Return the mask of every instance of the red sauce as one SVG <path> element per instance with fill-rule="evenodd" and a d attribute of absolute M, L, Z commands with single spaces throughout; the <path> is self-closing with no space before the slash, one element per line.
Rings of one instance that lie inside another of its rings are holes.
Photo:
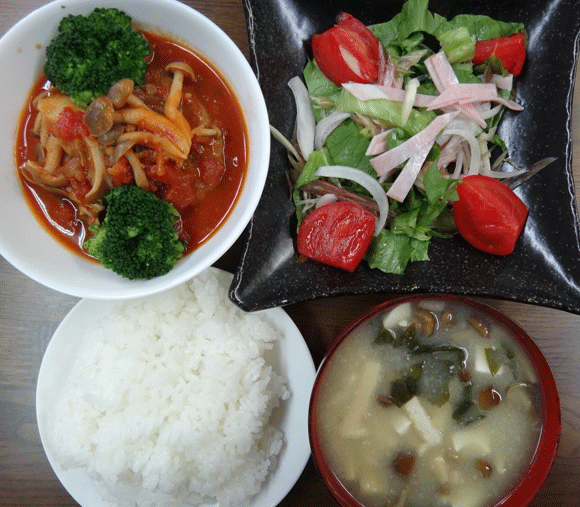
<path fill-rule="evenodd" d="M 242 188 L 247 166 L 247 132 L 240 106 L 224 78 L 209 64 L 197 54 L 173 41 L 159 35 L 143 32 L 152 46 L 151 59 L 145 81 L 155 86 L 160 97 L 168 91 L 168 80 L 164 69 L 167 64 L 176 61 L 187 62 L 196 74 L 195 84 L 186 78 L 183 87 L 183 114 L 188 116 L 188 93 L 194 94 L 208 111 L 212 125 L 218 126 L 224 134 L 225 171 L 223 175 L 211 158 L 204 155 L 205 146 L 194 142 L 190 152 L 194 152 L 200 175 L 196 178 L 171 166 L 158 181 L 162 188 L 156 194 L 186 207 L 178 207 L 181 214 L 182 240 L 186 245 L 186 254 L 192 251 L 211 237 L 225 220 L 233 207 Z M 24 179 L 19 173 L 22 189 L 31 209 L 40 222 L 60 243 L 81 256 L 92 258 L 81 248 L 87 234 L 86 226 L 78 217 L 76 206 L 67 199 L 56 196 Z M 49 86 L 44 75 L 41 74 L 31 90 L 28 101 L 22 113 L 17 133 L 15 156 L 17 166 L 22 167 L 28 159 L 35 160 L 37 139 L 30 133 L 37 113 L 31 102 L 39 92 Z M 144 167 L 149 177 L 154 171 L 154 161 L 150 167 Z M 122 179 L 118 181 L 112 179 L 118 184 L 125 183 Z M 196 188 L 196 180 L 202 180 Z M 187 120 L 195 121 L 193 117 Z"/>

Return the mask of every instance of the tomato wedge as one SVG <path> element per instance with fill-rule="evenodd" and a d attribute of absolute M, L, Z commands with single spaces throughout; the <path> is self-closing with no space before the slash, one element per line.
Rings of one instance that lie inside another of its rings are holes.
<path fill-rule="evenodd" d="M 499 255 L 507 255 L 512 253 L 526 221 L 528 214 L 528 208 L 512 190 L 504 184 L 492 177 L 483 175 L 470 175 L 462 179 L 457 188 L 459 199 L 453 203 L 453 215 L 456 226 L 461 236 L 476 248 L 489 253 Z"/>
<path fill-rule="evenodd" d="M 360 263 L 372 240 L 376 219 L 374 215 L 360 206 L 352 203 L 336 201 L 317 208 L 306 217 L 299 228 L 297 243 L 298 252 L 305 257 L 352 272 Z"/>
<path fill-rule="evenodd" d="M 499 59 L 506 70 L 515 76 L 519 75 L 521 71 L 526 57 L 525 40 L 525 34 L 521 32 L 513 35 L 486 40 L 477 41 L 475 47 L 475 55 L 472 61 L 475 64 L 483 64 L 489 57 L 494 56 Z"/>
<path fill-rule="evenodd" d="M 83 111 L 79 110 L 74 110 L 70 107 L 65 107 L 59 114 L 56 122 L 51 127 L 51 132 L 54 136 L 64 140 L 70 141 L 91 134 L 83 122 Z"/>
<path fill-rule="evenodd" d="M 382 49 L 378 40 L 374 35 L 361 21 L 346 13 L 341 13 L 337 19 L 337 24 L 321 34 L 315 34 L 312 38 L 312 47 L 315 61 L 325 76 L 338 85 L 351 81 L 362 83 L 370 83 L 378 81 L 379 71 L 380 53 Z"/>

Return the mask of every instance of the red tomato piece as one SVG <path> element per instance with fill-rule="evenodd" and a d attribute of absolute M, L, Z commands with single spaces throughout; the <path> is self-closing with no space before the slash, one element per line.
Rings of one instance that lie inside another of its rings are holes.
<path fill-rule="evenodd" d="M 380 43 L 374 35 L 361 21 L 346 13 L 341 13 L 337 19 L 337 24 L 321 34 L 315 34 L 312 38 L 312 47 L 315 61 L 325 76 L 338 85 L 351 81 L 362 83 L 372 83 L 379 79 Z"/>
<path fill-rule="evenodd" d="M 489 253 L 499 255 L 507 255 L 513 252 L 516 242 L 522 231 L 528 215 L 528 208 L 514 192 L 504 184 L 492 177 L 483 175 L 470 175 L 462 179 L 457 188 L 459 199 L 453 203 L 453 215 L 456 227 L 463 238 L 476 248 Z"/>
<path fill-rule="evenodd" d="M 212 156 L 204 156 L 199 158 L 199 164 L 200 178 L 209 188 L 213 188 L 217 186 L 221 180 L 225 171 L 225 168 L 222 161 Z"/>
<path fill-rule="evenodd" d="M 55 123 L 51 129 L 51 133 L 58 138 L 65 140 L 72 140 L 91 134 L 83 122 L 83 111 L 79 110 L 74 110 L 70 107 L 65 107 L 60 113 Z"/>
<path fill-rule="evenodd" d="M 114 166 L 107 169 L 107 170 L 113 181 L 114 186 L 119 186 L 131 183 L 134 178 L 129 163 L 125 157 L 121 157 Z"/>
<path fill-rule="evenodd" d="M 376 219 L 374 215 L 362 207 L 352 203 L 336 201 L 322 206 L 311 212 L 304 220 L 299 229 L 297 241 L 297 249 L 300 254 L 317 261 L 353 272 L 361 261 L 372 240 Z"/>
<path fill-rule="evenodd" d="M 149 179 L 159 184 L 159 187 L 156 193 L 159 197 L 171 203 L 180 213 L 188 206 L 199 202 L 207 191 L 207 185 L 200 181 L 198 172 L 193 170 L 187 170 L 177 167 L 173 164 L 166 164 L 161 171 L 157 171 L 155 166 L 147 166 L 146 173 Z"/>
<path fill-rule="evenodd" d="M 86 195 L 88 194 L 92 187 L 88 180 L 79 181 L 73 178 L 68 181 L 71 187 L 72 193 L 77 197 L 80 202 L 84 202 Z"/>
<path fill-rule="evenodd" d="M 526 57 L 525 40 L 525 34 L 522 32 L 509 36 L 496 38 L 487 40 L 477 41 L 475 47 L 475 55 L 473 59 L 473 64 L 483 64 L 490 56 L 494 56 L 499 59 L 506 70 L 515 76 L 519 75 L 521 71 Z"/>

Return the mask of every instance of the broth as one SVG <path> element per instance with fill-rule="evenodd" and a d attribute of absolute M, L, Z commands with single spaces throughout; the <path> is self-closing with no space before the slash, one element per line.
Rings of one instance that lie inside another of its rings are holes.
<path fill-rule="evenodd" d="M 354 331 L 354 335 L 342 342 L 327 366 L 320 384 L 316 412 L 318 433 L 323 454 L 339 480 L 359 502 L 368 507 L 400 506 L 411 507 L 485 507 L 508 491 L 531 460 L 538 443 L 541 423 L 541 407 L 537 400 L 537 380 L 534 370 L 519 346 L 504 328 L 487 320 L 472 309 L 438 300 L 422 300 L 421 302 L 405 303 L 372 318 Z"/>
<path fill-rule="evenodd" d="M 227 83 L 213 67 L 196 53 L 161 35 L 142 31 L 152 48 L 144 86 L 136 92 L 152 87 L 159 93 L 148 96 L 143 93 L 139 96 L 152 109 L 162 108 L 163 93 L 167 93 L 172 75 L 165 71 L 165 65 L 175 61 L 186 62 L 195 72 L 195 81 L 184 80 L 181 110 L 193 128 L 196 121 L 195 107 L 197 101 L 203 104 L 213 124 L 220 129 L 223 139 L 223 159 L 225 167 L 223 174 L 207 184 L 199 184 L 200 177 L 181 178 L 182 174 L 168 162 L 163 178 L 156 174 L 155 160 L 149 164 L 143 159 L 145 172 L 154 184 L 157 195 L 172 202 L 180 213 L 180 238 L 185 244 L 187 254 L 208 240 L 219 228 L 231 211 L 242 188 L 247 167 L 247 131 L 240 105 Z M 19 172 L 19 176 L 24 194 L 31 209 L 44 228 L 64 246 L 82 256 L 90 258 L 82 246 L 87 234 L 88 223 L 79 211 L 79 206 L 68 198 L 50 192 L 26 178 Z M 28 101 L 23 110 L 17 132 L 15 155 L 17 167 L 21 170 L 29 159 L 36 160 L 38 137 L 32 132 L 38 112 L 33 105 L 34 98 L 45 89 L 49 94 L 60 94 L 58 90 L 51 89 L 50 84 L 42 73 L 31 90 Z M 193 141 L 186 166 L 202 165 L 205 156 L 209 160 L 209 143 Z M 185 187 L 189 195 L 182 192 Z"/>

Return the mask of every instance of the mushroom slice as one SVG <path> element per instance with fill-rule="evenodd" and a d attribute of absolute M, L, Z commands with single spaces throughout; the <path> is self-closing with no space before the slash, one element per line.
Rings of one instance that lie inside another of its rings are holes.
<path fill-rule="evenodd" d="M 40 137 L 41 133 L 43 117 L 43 115 L 39 113 L 35 119 L 34 124 L 31 130 L 31 132 L 34 136 L 39 137 Z"/>
<path fill-rule="evenodd" d="M 82 181 L 85 176 L 84 168 L 79 157 L 67 157 L 63 162 L 59 170 L 60 173 L 65 176 L 68 181 L 72 179 L 76 179 L 78 181 Z"/>
<path fill-rule="evenodd" d="M 119 157 L 135 145 L 142 145 L 156 149 L 162 148 L 160 149 L 165 152 L 167 156 L 179 160 L 183 160 L 186 158 L 180 148 L 172 143 L 168 138 L 150 132 L 140 131 L 133 132 L 128 132 L 121 135 L 118 140 L 118 147 L 122 147 L 122 150 L 115 150 L 115 154 Z"/>
<path fill-rule="evenodd" d="M 126 105 L 136 108 L 140 107 L 143 108 L 148 109 L 148 107 L 145 102 L 135 95 L 131 94 L 127 99 L 126 101 Z"/>
<path fill-rule="evenodd" d="M 83 123 L 87 126 L 92 136 L 99 137 L 107 133 L 112 128 L 114 121 L 113 122 L 114 109 L 112 101 L 106 96 L 100 96 L 89 104 L 83 116 Z"/>
<path fill-rule="evenodd" d="M 136 185 L 145 190 L 149 190 L 149 183 L 142 164 L 139 159 L 132 150 L 128 150 L 125 154 L 125 156 L 132 168 L 135 179 Z"/>
<path fill-rule="evenodd" d="M 44 90 L 35 96 L 32 102 L 32 105 L 37 108 L 38 108 L 38 102 L 43 99 L 46 98 L 49 94 L 47 90 Z"/>
<path fill-rule="evenodd" d="M 56 123 L 61 112 L 66 108 L 70 108 L 74 111 L 82 110 L 72 102 L 68 96 L 64 95 L 60 95 L 50 95 L 39 100 L 37 104 L 37 109 L 43 114 L 50 124 Z"/>
<path fill-rule="evenodd" d="M 134 84 L 133 80 L 129 79 L 121 79 L 121 80 L 112 85 L 107 94 L 107 96 L 111 101 L 112 104 L 115 109 L 119 109 L 125 105 L 128 99 L 132 95 L 134 88 Z"/>
<path fill-rule="evenodd" d="M 57 138 L 53 136 L 49 136 L 46 143 L 45 150 L 45 163 L 43 169 L 44 172 L 52 175 L 58 168 L 60 166 L 63 150 L 62 144 L 60 142 Z"/>
<path fill-rule="evenodd" d="M 108 188 L 106 177 L 106 169 L 104 156 L 96 140 L 89 137 L 83 137 L 85 143 L 89 151 L 92 169 L 89 172 L 88 176 L 92 186 L 91 190 L 85 195 L 85 202 L 90 204 L 96 202 L 105 193 Z"/>
<path fill-rule="evenodd" d="M 217 137 L 221 135 L 221 130 L 217 127 L 214 126 L 210 127 L 200 126 L 196 127 L 192 130 L 192 137 L 196 138 L 211 137 Z"/>
<path fill-rule="evenodd" d="M 89 204 L 85 205 L 79 203 L 78 208 L 78 214 L 87 224 L 89 226 L 95 223 L 99 223 L 99 213 L 105 209 L 104 205 L 97 203 Z"/>
<path fill-rule="evenodd" d="M 534 399 L 537 395 L 537 393 L 532 385 L 525 383 L 517 383 L 510 386 L 507 390 L 505 397 L 508 403 L 522 412 L 527 413 L 533 418 L 537 417 L 537 414 L 534 403 Z"/>
<path fill-rule="evenodd" d="M 421 327 L 422 332 L 425 336 L 430 337 L 438 327 L 438 320 L 435 314 L 429 310 L 423 309 L 417 310 L 417 319 Z"/>
<path fill-rule="evenodd" d="M 166 70 L 173 73 L 173 78 L 169 92 L 165 103 L 164 110 L 165 115 L 177 124 L 183 132 L 190 135 L 191 127 L 184 116 L 179 109 L 182 98 L 183 81 L 185 77 L 189 77 L 192 81 L 195 80 L 195 74 L 192 68 L 187 64 L 183 62 L 174 62 L 166 65 Z"/>
<path fill-rule="evenodd" d="M 152 133 L 164 138 L 176 147 L 178 152 L 176 156 L 181 159 L 187 158 L 191 147 L 191 141 L 188 135 L 181 131 L 178 125 L 166 117 L 157 113 L 146 107 L 138 107 L 134 108 L 121 109 L 115 112 L 114 121 L 121 123 L 126 123 L 137 126 L 138 128 L 149 132 L 140 132 L 143 133 Z M 119 143 L 125 135 L 119 137 Z"/>
<path fill-rule="evenodd" d="M 123 125 L 119 124 L 114 124 L 111 129 L 106 132 L 100 136 L 98 138 L 99 143 L 104 146 L 111 146 L 115 144 L 120 136 L 124 131 Z"/>
<path fill-rule="evenodd" d="M 196 94 L 190 93 L 183 95 L 187 98 L 188 104 L 188 111 L 194 115 L 198 120 L 198 126 L 206 126 L 210 124 L 211 118 L 205 106 L 199 99 Z"/>
<path fill-rule="evenodd" d="M 474 317 L 467 318 L 469 323 L 482 337 L 487 338 L 489 337 L 490 331 L 488 327 L 483 321 L 478 318 Z"/>
<path fill-rule="evenodd" d="M 49 173 L 46 173 L 43 167 L 33 161 L 28 160 L 21 171 L 23 175 L 29 182 L 39 184 L 44 187 L 58 188 L 63 187 L 68 183 L 67 179 L 61 174 L 57 175 L 53 175 Z"/>

